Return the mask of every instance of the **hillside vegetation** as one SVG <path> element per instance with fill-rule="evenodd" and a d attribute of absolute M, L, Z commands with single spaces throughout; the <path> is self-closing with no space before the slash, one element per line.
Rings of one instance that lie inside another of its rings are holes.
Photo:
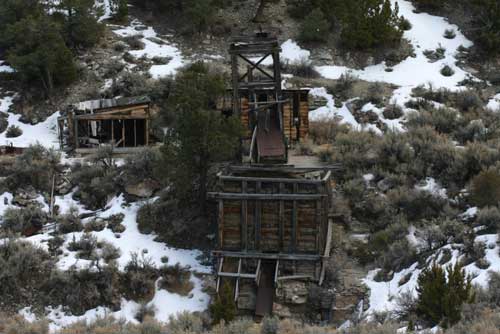
<path fill-rule="evenodd" d="M 23 148 L 21 154 L 0 157 L 0 333 L 167 333 L 171 334 L 240 333 L 282 334 L 287 333 L 441 333 L 445 334 L 496 333 L 500 325 L 500 34 L 500 3 L 495 0 L 338 0 L 164 0 L 4 0 L 0 2 L 0 144 Z M 314 156 L 326 164 L 340 163 L 344 169 L 334 177 L 335 231 L 323 286 L 304 290 L 303 314 L 265 318 L 259 323 L 237 313 L 231 290 L 225 286 L 217 296 L 213 276 L 216 208 L 205 196 L 214 188 L 217 173 L 238 158 L 242 130 L 238 119 L 214 111 L 220 97 L 225 94 L 231 79 L 227 43 L 233 34 L 252 33 L 261 29 L 279 34 L 284 88 L 309 89 L 309 139 L 289 149 L 295 154 Z M 157 145 L 126 157 L 117 157 L 109 146 L 83 158 L 58 150 L 57 120 L 69 104 L 91 99 L 140 96 L 149 95 L 155 115 L 151 129 Z M 335 304 L 346 293 L 351 300 L 347 306 Z"/>

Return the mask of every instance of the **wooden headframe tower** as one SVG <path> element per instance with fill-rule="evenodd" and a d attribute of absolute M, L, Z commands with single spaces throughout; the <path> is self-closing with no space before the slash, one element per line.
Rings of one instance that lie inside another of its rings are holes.
<path fill-rule="evenodd" d="M 290 100 L 283 97 L 302 97 L 302 91 L 282 91 L 279 55 L 280 49 L 277 38 L 259 32 L 256 36 L 235 38 L 231 41 L 230 50 L 232 61 L 232 113 L 239 116 L 251 136 L 245 135 L 243 147 L 249 157 L 244 164 L 231 166 L 219 175 L 217 191 L 209 193 L 209 197 L 215 200 L 218 208 L 217 227 L 217 248 L 214 253 L 218 260 L 216 271 L 218 292 L 224 283 L 233 287 L 234 297 L 239 309 L 253 311 L 257 317 L 272 313 L 274 304 L 284 302 L 279 300 L 277 290 L 289 283 L 321 284 L 325 275 L 325 267 L 331 246 L 332 223 L 330 214 L 332 187 L 331 177 L 333 166 L 300 167 L 288 164 L 287 138 L 294 138 L 288 133 L 293 129 L 291 109 L 297 109 L 298 120 L 302 114 L 307 118 L 307 110 L 301 113 L 300 104 L 295 102 L 296 108 L 291 108 Z M 304 132 L 296 138 L 307 136 L 308 121 L 302 120 Z"/>
<path fill-rule="evenodd" d="M 249 145 L 250 159 L 257 162 L 273 162 L 282 163 L 287 161 L 287 147 L 284 134 L 283 117 L 283 104 L 289 101 L 283 99 L 281 83 L 281 75 L 279 54 L 281 50 L 277 37 L 271 37 L 266 33 L 259 33 L 253 36 L 236 37 L 232 39 L 229 51 L 231 56 L 232 68 L 232 102 L 233 114 L 242 117 L 246 116 L 251 127 L 252 139 Z M 241 96 L 243 90 L 248 99 L 248 108 L 247 115 L 242 115 Z M 245 66 L 244 73 L 240 74 L 241 65 Z M 264 90 L 268 94 L 258 94 Z"/>

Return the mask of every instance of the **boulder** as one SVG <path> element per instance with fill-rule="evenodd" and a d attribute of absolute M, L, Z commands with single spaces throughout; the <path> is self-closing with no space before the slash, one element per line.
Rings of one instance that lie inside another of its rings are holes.
<path fill-rule="evenodd" d="M 14 195 L 12 203 L 19 206 L 25 207 L 29 205 L 38 204 L 37 200 L 35 200 L 39 197 L 35 189 L 31 187 L 28 188 L 20 189 Z"/>
<path fill-rule="evenodd" d="M 125 190 L 128 194 L 138 197 L 144 198 L 148 198 L 152 196 L 156 190 L 160 188 L 158 182 L 151 180 L 148 179 L 135 184 L 126 185 Z"/>
<path fill-rule="evenodd" d="M 276 295 L 279 299 L 281 301 L 288 304 L 294 304 L 296 305 L 305 304 L 307 301 L 309 293 L 307 285 L 305 282 L 297 281 L 281 281 L 276 291 Z"/>
<path fill-rule="evenodd" d="M 291 318 L 292 316 L 292 314 L 289 308 L 286 306 L 280 303 L 273 303 L 273 315 L 277 316 L 280 318 Z"/>

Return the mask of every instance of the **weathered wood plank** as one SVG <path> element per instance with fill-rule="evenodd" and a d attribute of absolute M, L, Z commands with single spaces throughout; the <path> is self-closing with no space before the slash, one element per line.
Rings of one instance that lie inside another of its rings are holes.
<path fill-rule="evenodd" d="M 259 193 L 254 194 L 246 193 L 248 194 L 236 193 L 223 193 L 212 192 L 208 193 L 209 198 L 222 199 L 226 199 L 241 200 L 245 199 L 252 200 L 274 200 L 297 201 L 301 200 L 308 201 L 314 201 L 321 198 L 327 196 L 324 194 L 257 194 Z"/>
<path fill-rule="evenodd" d="M 261 233 L 261 219 L 262 203 L 258 198 L 255 203 L 255 213 L 254 217 L 255 221 L 254 225 L 255 227 L 255 249 L 259 251 L 261 247 L 260 243 Z M 256 188 L 256 192 L 259 193 L 261 190 L 261 183 L 257 181 Z M 259 195 L 261 194 L 251 194 L 254 195 Z M 250 194 L 245 194 L 248 195 Z"/>
<path fill-rule="evenodd" d="M 278 259 L 286 260 L 309 261 L 316 261 L 322 258 L 317 254 L 300 254 L 278 253 L 273 253 L 251 252 L 227 251 L 219 251 L 217 250 L 212 252 L 214 255 L 219 256 L 237 258 L 265 259 L 273 260 Z"/>
<path fill-rule="evenodd" d="M 247 199 L 243 199 L 241 203 L 241 239 L 242 247 L 243 251 L 248 249 L 248 219 L 247 221 L 248 216 L 247 214 L 248 208 L 248 204 Z M 247 191 L 247 182 L 243 180 L 242 185 L 242 193 L 246 193 Z"/>

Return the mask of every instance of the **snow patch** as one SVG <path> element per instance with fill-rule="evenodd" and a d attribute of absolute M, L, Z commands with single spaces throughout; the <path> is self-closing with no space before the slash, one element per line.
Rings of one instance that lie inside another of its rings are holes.
<path fill-rule="evenodd" d="M 160 37 L 152 27 L 144 27 L 139 20 L 132 21 L 130 26 L 113 31 L 118 35 L 123 37 L 132 36 L 142 36 L 140 39 L 145 46 L 143 50 L 133 50 L 128 53 L 137 58 L 145 57 L 149 59 L 158 58 L 164 58 L 168 60 L 167 64 L 156 65 L 152 65 L 149 71 L 153 78 L 157 79 L 163 77 L 176 74 L 177 70 L 185 65 L 186 61 L 182 55 L 179 49 L 166 40 Z"/>
<path fill-rule="evenodd" d="M 414 186 L 416 190 L 427 192 L 435 196 L 437 196 L 446 199 L 447 197 L 447 193 L 446 189 L 442 187 L 438 184 L 434 178 L 430 177 L 426 179 L 424 184 L 420 186 L 418 185 Z"/>
<path fill-rule="evenodd" d="M 410 41 L 414 48 L 415 55 L 404 60 L 390 69 L 385 62 L 367 67 L 361 70 L 353 69 L 343 66 L 331 65 L 319 66 L 315 69 L 324 77 L 330 79 L 339 79 L 342 75 L 351 74 L 363 80 L 373 82 L 385 82 L 400 86 L 393 93 L 392 102 L 404 108 L 404 104 L 411 99 L 411 92 L 413 88 L 422 85 L 432 84 L 434 88 L 446 88 L 452 90 L 461 90 L 460 83 L 466 79 L 476 80 L 473 76 L 455 65 L 457 61 L 456 56 L 459 46 L 470 47 L 474 44 L 462 34 L 457 26 L 449 23 L 444 18 L 424 13 L 415 13 L 415 8 L 410 1 L 402 0 L 390 0 L 394 7 L 398 2 L 400 14 L 411 22 L 412 28 L 404 33 L 404 38 Z M 431 63 L 424 54 L 424 50 L 434 50 L 440 47 L 447 48 L 443 59 Z M 401 120 L 389 121 L 380 116 L 382 121 L 397 130 L 402 130 Z M 446 65 L 451 67 L 455 73 L 449 77 L 442 76 L 440 71 Z M 453 30 L 457 33 L 455 39 L 448 39 L 443 36 L 446 30 Z M 379 114 L 380 110 L 373 110 Z"/>
<path fill-rule="evenodd" d="M 0 60 L 0 73 L 4 72 L 5 73 L 10 73 L 14 72 L 14 69 L 11 67 L 7 65 L 4 65 L 5 62 Z"/>
<path fill-rule="evenodd" d="M 500 111 L 500 94 L 497 94 L 489 100 L 489 102 L 487 105 L 487 109 L 491 110 L 492 111 Z"/>
<path fill-rule="evenodd" d="M 308 117 L 312 121 L 316 121 L 331 120 L 339 117 L 341 124 L 346 124 L 350 125 L 352 129 L 369 131 L 370 130 L 378 134 L 383 133 L 374 124 L 362 124 L 358 123 L 347 106 L 347 103 L 353 100 L 342 103 L 342 107 L 338 108 L 335 105 L 335 101 L 332 95 L 328 93 L 324 87 L 318 87 L 316 88 L 312 88 L 309 92 L 310 96 L 323 98 L 327 101 L 326 105 L 310 112 Z"/>

